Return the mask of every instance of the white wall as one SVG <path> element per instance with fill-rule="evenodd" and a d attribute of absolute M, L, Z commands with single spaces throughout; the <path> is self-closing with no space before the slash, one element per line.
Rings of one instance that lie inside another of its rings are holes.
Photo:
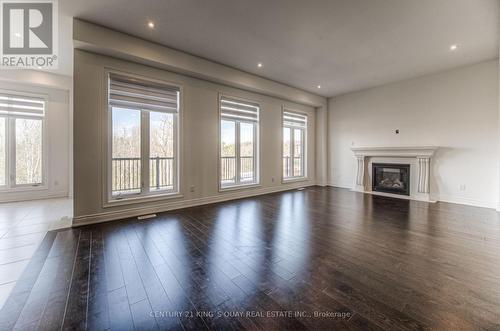
<path fill-rule="evenodd" d="M 75 48 L 74 75 L 74 200 L 75 204 L 73 225 L 117 219 L 154 212 L 272 192 L 315 184 L 326 185 L 326 158 L 327 99 L 317 95 L 154 43 L 90 23 L 74 19 L 73 36 Z M 104 68 L 112 68 L 146 77 L 173 82 L 183 87 L 183 101 L 182 114 L 183 118 L 180 184 L 181 198 L 161 200 L 147 203 L 143 202 L 125 206 L 104 206 L 103 189 L 106 174 L 103 170 L 103 152 L 107 138 L 105 130 L 107 106 L 103 87 L 105 83 Z M 261 105 L 260 144 L 260 186 L 219 193 L 217 180 L 218 176 L 218 96 L 220 92 L 257 101 Z M 305 181 L 290 183 L 281 183 L 281 114 L 283 106 L 309 113 L 307 144 L 307 162 L 308 176 Z M 190 186 L 196 188 L 191 192 Z"/>
<path fill-rule="evenodd" d="M 351 146 L 440 146 L 439 150 L 433 159 L 431 167 L 431 190 L 439 200 L 496 208 L 498 200 L 498 183 L 499 151 L 498 134 L 499 113 L 498 100 L 499 90 L 498 81 L 499 75 L 498 59 L 449 71 L 348 94 L 329 99 L 328 132 L 329 138 L 329 182 L 331 186 L 352 187 L 354 177 L 355 165 Z M 400 129 L 400 135 L 394 134 L 396 129 Z M 465 190 L 460 189 L 460 185 L 465 185 Z"/>
<path fill-rule="evenodd" d="M 500 58 L 499 56 L 498 62 L 498 72 L 497 70 L 498 76 L 499 85 L 498 96 L 498 115 L 499 113 L 498 119 L 499 117 L 498 126 L 498 134 L 497 141 L 499 141 L 497 153 L 499 156 L 499 167 L 500 165 Z M 499 193 L 498 196 L 496 209 L 500 212 L 500 186 L 498 186 Z M 500 34 L 500 19 L 499 21 L 499 36 Z M 500 47 L 499 49 L 499 54 L 500 56 Z M 500 185 L 500 181 L 499 180 L 498 185 Z M 499 174 L 499 179 L 500 177 L 500 172 Z"/>
<path fill-rule="evenodd" d="M 48 149 L 47 162 L 48 166 L 47 171 L 47 176 L 48 182 L 47 189 L 28 191 L 4 192 L 0 193 L 0 202 L 15 201 L 68 196 L 70 191 L 70 151 L 71 147 L 70 140 L 70 100 L 71 78 L 65 76 L 55 75 L 45 72 L 25 70 L 4 70 L 0 72 L 0 89 L 33 93 L 47 95 L 49 99 L 45 118 Z"/>
<path fill-rule="evenodd" d="M 95 54 L 75 49 L 74 98 L 74 225 L 117 219 L 166 210 L 272 192 L 316 184 L 316 119 L 316 108 L 285 100 L 239 89 L 107 56 Z M 138 202 L 132 205 L 105 207 L 103 195 L 103 185 L 106 179 L 106 172 L 103 168 L 105 156 L 103 152 L 107 143 L 106 122 L 108 109 L 103 87 L 106 83 L 105 71 L 107 68 L 182 85 L 183 105 L 181 111 L 182 120 L 180 161 L 181 165 L 180 190 L 182 197 L 151 202 Z M 260 104 L 260 186 L 231 191 L 219 192 L 218 187 L 218 96 L 220 92 L 230 95 L 256 101 Z M 282 106 L 308 113 L 307 156 L 308 177 L 305 181 L 290 183 L 281 183 L 282 158 L 281 154 Z M 194 193 L 189 189 L 194 186 Z"/>

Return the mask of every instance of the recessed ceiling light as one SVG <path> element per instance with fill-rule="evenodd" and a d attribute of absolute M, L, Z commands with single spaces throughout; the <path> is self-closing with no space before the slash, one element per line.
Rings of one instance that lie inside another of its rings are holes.
<path fill-rule="evenodd" d="M 150 29 L 154 29 L 155 25 L 154 22 L 150 21 L 147 23 L 147 24 Z"/>
<path fill-rule="evenodd" d="M 320 89 L 321 89 L 321 85 L 317 85 L 317 88 Z"/>
<path fill-rule="evenodd" d="M 263 65 L 263 64 L 259 62 L 257 65 L 260 69 Z"/>
<path fill-rule="evenodd" d="M 459 46 L 458 44 L 454 44 L 450 46 L 450 50 L 453 51 L 457 50 Z"/>

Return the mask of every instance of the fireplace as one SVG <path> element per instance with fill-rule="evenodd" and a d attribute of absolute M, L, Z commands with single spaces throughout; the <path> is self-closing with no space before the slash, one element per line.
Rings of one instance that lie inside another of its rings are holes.
<path fill-rule="evenodd" d="M 410 164 L 398 164 L 376 163 L 372 163 L 372 191 L 405 195 L 410 196 Z"/>

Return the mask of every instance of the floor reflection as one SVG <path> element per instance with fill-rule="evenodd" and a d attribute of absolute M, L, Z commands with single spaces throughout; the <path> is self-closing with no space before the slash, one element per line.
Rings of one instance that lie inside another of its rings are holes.
<path fill-rule="evenodd" d="M 207 274 L 209 278 L 213 280 L 215 284 L 223 289 L 226 295 L 231 298 L 232 304 L 245 308 L 247 297 L 242 289 L 234 285 L 233 279 L 251 278 L 252 284 L 259 284 L 264 276 L 266 244 L 260 239 L 263 235 L 260 205 L 252 201 L 244 201 L 220 209 L 216 217 L 213 221 L 211 227 L 207 260 L 208 269 Z"/>
<path fill-rule="evenodd" d="M 309 264 L 311 260 L 311 252 L 310 247 L 312 244 L 310 237 L 311 221 L 307 216 L 308 208 L 307 194 L 302 191 L 295 191 L 283 195 L 279 202 L 278 211 L 273 234 L 271 257 L 274 262 L 270 269 L 286 281 L 288 281 L 298 275 L 304 278 L 309 269 Z"/>
<path fill-rule="evenodd" d="M 137 329 L 182 330 L 255 330 L 310 329 L 314 330 L 345 329 L 487 329 L 500 322 L 500 280 L 495 276 L 500 267 L 499 242 L 500 235 L 499 216 L 495 211 L 448 204 L 430 204 L 377 197 L 338 189 L 313 187 L 302 191 L 292 191 L 163 213 L 156 218 L 142 221 L 132 219 L 48 233 L 0 312 L 0 329 L 74 329 L 105 330 Z M 350 315 L 348 319 L 329 318 L 240 316 L 232 315 L 221 317 L 216 313 L 263 312 L 273 311 L 332 311 Z"/>

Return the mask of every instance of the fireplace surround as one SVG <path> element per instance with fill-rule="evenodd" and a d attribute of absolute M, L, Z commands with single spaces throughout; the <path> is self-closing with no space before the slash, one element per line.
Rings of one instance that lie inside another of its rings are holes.
<path fill-rule="evenodd" d="M 378 146 L 376 147 L 352 147 L 355 159 L 355 166 L 353 190 L 366 193 L 409 199 L 432 202 L 436 201 L 435 196 L 431 191 L 431 183 L 433 175 L 431 173 L 431 160 L 438 148 L 434 146 L 410 146 L 386 147 Z M 395 165 L 407 164 L 411 165 L 408 172 L 411 179 L 411 186 L 408 186 L 409 194 L 403 194 L 396 192 L 385 192 L 378 190 L 374 190 L 372 186 L 373 178 L 373 173 L 372 164 L 376 163 L 397 164 Z"/>
<path fill-rule="evenodd" d="M 410 196 L 410 164 L 401 164 L 379 163 L 372 163 L 372 191 L 381 192 Z"/>

